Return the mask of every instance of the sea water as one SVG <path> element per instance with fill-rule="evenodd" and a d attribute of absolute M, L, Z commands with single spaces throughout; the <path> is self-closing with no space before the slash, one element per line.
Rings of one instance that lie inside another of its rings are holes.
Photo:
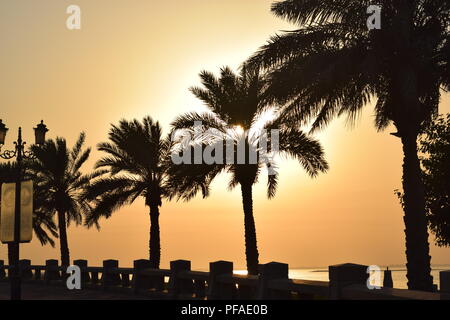
<path fill-rule="evenodd" d="M 325 281 L 329 281 L 328 268 L 322 267 L 317 268 L 305 268 L 289 269 L 289 278 L 294 279 L 308 280 Z M 391 270 L 392 274 L 393 284 L 394 288 L 407 289 L 406 267 L 402 266 L 389 266 L 389 270 Z M 439 286 L 439 272 L 443 270 L 450 270 L 450 265 L 436 265 L 432 267 L 432 273 L 434 285 L 435 284 Z M 233 273 L 240 274 L 245 274 L 248 273 L 244 270 L 237 270 Z M 383 265 L 383 271 L 385 268 Z M 383 274 L 382 277 L 383 280 Z"/>

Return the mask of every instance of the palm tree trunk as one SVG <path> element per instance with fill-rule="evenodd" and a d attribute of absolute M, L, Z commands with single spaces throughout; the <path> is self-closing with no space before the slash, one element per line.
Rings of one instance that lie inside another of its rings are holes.
<path fill-rule="evenodd" d="M 161 248 L 160 243 L 160 238 L 159 215 L 159 205 L 154 203 L 150 204 L 150 222 L 151 224 L 150 229 L 149 252 L 150 263 L 152 268 L 159 269 L 160 265 Z"/>
<path fill-rule="evenodd" d="M 425 203 L 424 188 L 421 176 L 421 171 L 419 159 L 417 153 L 417 134 L 405 134 L 402 138 L 404 156 L 403 169 L 404 211 L 404 217 L 406 240 L 407 273 L 408 285 L 409 290 L 417 290 L 432 291 L 433 287 L 433 280 L 431 273 L 428 237 L 427 221 L 425 213 Z"/>
<path fill-rule="evenodd" d="M 58 218 L 59 235 L 60 241 L 60 248 L 61 260 L 62 266 L 69 266 L 70 264 L 70 257 L 68 244 L 67 233 L 65 214 L 65 212 L 59 211 L 57 212 Z"/>
<path fill-rule="evenodd" d="M 245 240 L 246 255 L 247 269 L 250 275 L 258 275 L 258 258 L 259 256 L 257 246 L 256 230 L 255 223 L 253 215 L 252 190 L 252 184 L 241 184 L 241 188 L 244 214 Z"/>

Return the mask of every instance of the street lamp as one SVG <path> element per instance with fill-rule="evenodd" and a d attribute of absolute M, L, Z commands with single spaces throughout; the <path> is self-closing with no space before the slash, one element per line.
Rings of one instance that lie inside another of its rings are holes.
<path fill-rule="evenodd" d="M 21 229 L 20 225 L 21 215 L 20 211 L 21 207 L 21 194 L 22 172 L 22 163 L 23 159 L 33 159 L 33 153 L 24 150 L 26 142 L 22 141 L 22 131 L 19 126 L 18 133 L 18 138 L 16 142 L 14 142 L 15 146 L 15 150 L 7 150 L 3 152 L 0 152 L 0 158 L 8 160 L 16 158 L 17 162 L 17 170 L 15 190 L 15 200 L 14 223 L 14 234 L 13 241 L 8 243 L 13 244 L 14 250 L 14 264 L 10 268 L 11 292 L 11 300 L 21 300 L 21 283 L 19 265 L 19 260 L 21 237 Z M 45 140 L 45 135 L 48 130 L 42 120 L 34 129 L 35 133 L 35 142 L 38 146 L 44 144 Z M 8 129 L 0 119 L 0 151 L 5 142 L 5 140 Z"/>
<path fill-rule="evenodd" d="M 44 144 L 45 140 L 45 133 L 49 131 L 46 126 L 43 122 L 43 120 L 41 120 L 41 121 L 34 130 L 35 132 L 35 144 L 36 144 L 40 146 Z"/>

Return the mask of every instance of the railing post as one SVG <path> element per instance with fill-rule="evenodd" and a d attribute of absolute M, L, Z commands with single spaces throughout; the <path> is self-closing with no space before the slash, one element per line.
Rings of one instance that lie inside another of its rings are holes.
<path fill-rule="evenodd" d="M 118 260 L 115 260 L 111 259 L 109 260 L 104 260 L 103 263 L 102 282 L 103 286 L 105 289 L 112 286 L 120 285 L 120 278 L 119 274 L 115 274 L 111 273 L 111 269 L 119 268 L 118 267 Z"/>
<path fill-rule="evenodd" d="M 6 275 L 6 273 L 4 267 L 4 260 L 0 260 L 0 280 L 1 280 L 5 279 Z"/>
<path fill-rule="evenodd" d="M 34 280 L 41 280 L 41 267 L 38 267 L 34 269 Z"/>
<path fill-rule="evenodd" d="M 98 273 L 97 271 L 92 271 L 91 274 L 91 284 L 95 286 L 97 286 L 99 282 L 99 278 Z"/>
<path fill-rule="evenodd" d="M 348 263 L 344 264 L 329 266 L 329 277 L 330 299 L 337 300 L 342 298 L 342 289 L 347 286 L 355 284 L 361 284 L 366 285 L 368 277 L 367 270 L 368 266 Z"/>
<path fill-rule="evenodd" d="M 260 269 L 260 273 L 258 286 L 257 290 L 256 299 L 269 299 L 273 300 L 278 299 L 283 299 L 285 300 L 290 299 L 290 291 L 274 291 L 269 288 L 269 281 L 277 279 L 288 279 L 288 264 L 280 263 L 276 262 L 272 262 L 263 265 Z"/>
<path fill-rule="evenodd" d="M 450 270 L 446 270 L 444 271 L 440 271 L 440 292 L 447 293 L 449 293 L 450 295 Z"/>
<path fill-rule="evenodd" d="M 20 260 L 19 261 L 19 267 L 21 278 L 25 280 L 29 280 L 33 278 L 33 276 L 31 268 L 31 260 L 27 259 L 22 259 Z"/>
<path fill-rule="evenodd" d="M 128 288 L 130 285 L 130 281 L 129 274 L 127 273 L 121 273 L 121 284 L 123 288 Z"/>
<path fill-rule="evenodd" d="M 383 287 L 389 288 L 393 288 L 393 282 L 391 269 L 390 271 L 388 267 L 384 272 L 383 285 Z"/>
<path fill-rule="evenodd" d="M 188 279 L 179 279 L 178 276 L 179 273 L 185 271 L 191 271 L 191 262 L 186 260 L 177 260 L 170 262 L 170 266 L 171 274 L 169 282 L 169 291 L 174 298 L 180 294 L 193 294 L 193 281 Z"/>
<path fill-rule="evenodd" d="M 44 276 L 44 280 L 48 283 L 51 281 L 56 280 L 60 280 L 61 278 L 60 273 L 58 269 L 58 260 L 52 259 L 48 259 L 50 260 L 46 260 L 46 263 Z"/>
<path fill-rule="evenodd" d="M 151 264 L 150 260 L 140 259 L 134 261 L 134 271 L 133 275 L 132 284 L 135 294 L 142 290 L 147 290 L 151 288 L 152 286 L 152 282 L 150 277 L 145 275 L 143 275 L 139 272 L 144 269 L 148 269 L 151 268 Z"/>
<path fill-rule="evenodd" d="M 235 296 L 236 287 L 231 284 L 222 284 L 217 281 L 217 277 L 223 275 L 233 275 L 233 263 L 226 261 L 218 261 L 210 263 L 210 277 L 208 283 L 208 291 L 207 295 L 209 300 L 218 300 L 231 299 Z"/>
<path fill-rule="evenodd" d="M 89 282 L 90 280 L 89 272 L 87 270 L 88 265 L 88 261 L 83 259 L 77 259 L 79 260 L 74 260 L 73 263 L 74 265 L 79 267 L 81 271 L 81 283 L 84 283 L 82 284 Z"/>

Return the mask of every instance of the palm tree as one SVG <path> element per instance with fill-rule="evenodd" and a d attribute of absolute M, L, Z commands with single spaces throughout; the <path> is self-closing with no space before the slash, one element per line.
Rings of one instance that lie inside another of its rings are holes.
<path fill-rule="evenodd" d="M 43 196 L 43 191 L 35 185 L 33 192 L 33 198 L 34 202 L 33 207 L 33 229 L 34 233 L 42 245 L 50 244 L 53 248 L 55 244 L 53 238 L 58 237 L 56 226 L 53 220 L 52 214 L 47 210 L 43 204 L 45 200 Z M 16 180 L 17 172 L 17 168 L 14 163 L 6 162 L 8 163 L 0 163 L 0 183 L 14 183 Z M 9 264 L 10 266 L 15 259 L 14 255 L 17 255 L 17 245 L 10 243 L 8 246 L 8 256 Z M 31 179 L 27 171 L 27 161 L 24 164 L 25 169 L 24 180 Z M 0 202 L 1 204 L 1 197 Z"/>
<path fill-rule="evenodd" d="M 41 191 L 41 204 L 42 210 L 56 214 L 58 223 L 58 230 L 60 242 L 61 263 L 64 267 L 70 265 L 70 256 L 67 233 L 67 228 L 72 221 L 77 225 L 81 224 L 82 220 L 82 215 L 89 211 L 90 207 L 88 201 L 82 198 L 83 191 L 100 172 L 89 174 L 81 174 L 80 169 L 90 156 L 90 148 L 82 150 L 85 140 L 85 134 L 81 133 L 76 143 L 72 149 L 68 149 L 65 138 L 56 138 L 56 140 L 48 140 L 41 146 L 32 145 L 31 150 L 35 157 L 34 161 L 30 162 L 29 169 L 37 186 Z"/>
<path fill-rule="evenodd" d="M 178 197 L 188 200 L 201 190 L 204 196 L 209 195 L 209 186 L 212 180 L 220 173 L 224 171 L 231 173 L 230 190 L 240 184 L 244 214 L 245 248 L 248 274 L 258 274 L 258 254 L 255 222 L 253 214 L 253 200 L 252 187 L 257 182 L 263 167 L 267 166 L 270 171 L 277 167 L 274 162 L 264 161 L 264 155 L 268 160 L 268 155 L 260 145 L 261 138 L 265 137 L 268 143 L 272 144 L 272 135 L 264 136 L 265 130 L 259 130 L 258 126 L 264 129 L 279 129 L 279 152 L 297 159 L 307 172 L 314 177 L 320 172 L 328 169 L 321 146 L 317 141 L 306 136 L 302 131 L 295 128 L 288 128 L 279 121 L 266 116 L 270 109 L 264 98 L 265 84 L 265 78 L 257 71 L 250 71 L 243 68 L 239 74 L 235 74 L 230 68 L 224 66 L 221 70 L 220 78 L 216 78 L 212 73 L 204 71 L 199 74 L 204 88 L 195 87 L 191 89 L 192 93 L 206 104 L 210 112 L 205 113 L 190 113 L 179 116 L 173 123 L 174 130 L 187 130 L 194 134 L 198 134 L 195 128 L 196 122 L 201 122 L 203 130 L 213 129 L 215 133 L 198 139 L 186 147 L 180 144 L 181 148 L 175 151 L 186 151 L 190 148 L 195 149 L 196 145 L 206 148 L 218 142 L 224 147 L 227 141 L 232 141 L 234 146 L 233 155 L 234 161 L 209 164 L 182 164 L 171 167 L 171 188 Z M 268 197 L 272 198 L 275 194 L 278 181 L 278 174 L 274 171 L 268 178 Z M 245 161 L 237 162 L 237 150 L 240 143 L 246 147 Z M 256 151 L 256 162 L 250 159 L 251 150 Z"/>
<path fill-rule="evenodd" d="M 281 117 L 295 125 L 313 121 L 312 130 L 320 129 L 335 117 L 346 114 L 352 122 L 363 106 L 376 97 L 376 128 L 381 131 L 393 123 L 398 132 L 393 134 L 401 139 L 404 154 L 403 175 L 403 187 L 405 194 L 404 220 L 405 224 L 408 285 L 410 289 L 432 290 L 427 224 L 425 214 L 424 190 L 420 175 L 420 167 L 417 152 L 417 137 L 423 126 L 438 109 L 441 86 L 448 89 L 450 81 L 448 60 L 450 56 L 448 15 L 449 1 L 421 0 L 416 1 L 398 0 L 381 0 L 381 29 L 369 30 L 366 24 L 367 19 L 366 10 L 373 1 L 365 0 L 326 0 L 319 3 L 314 0 L 287 0 L 274 3 L 272 9 L 274 14 L 296 24 L 299 29 L 274 36 L 247 63 L 252 67 L 264 68 L 270 71 L 269 97 L 286 107 Z"/>
<path fill-rule="evenodd" d="M 109 132 L 109 142 L 100 143 L 97 149 L 108 154 L 96 163 L 96 169 L 108 168 L 109 176 L 104 176 L 94 182 L 86 191 L 86 198 L 94 202 L 93 210 L 87 215 L 86 222 L 87 226 L 98 225 L 98 220 L 102 217 L 108 218 L 121 207 L 132 203 L 140 196 L 145 199 L 145 204 L 149 209 L 150 225 L 149 257 L 152 268 L 159 268 L 161 252 L 159 218 L 159 208 L 162 204 L 162 199 L 168 195 L 168 191 L 165 185 L 167 176 L 167 159 L 170 149 L 170 140 L 162 137 L 162 129 L 159 122 L 154 122 L 151 117 L 145 117 L 141 123 L 137 120 L 129 121 L 121 120 L 118 126 L 113 125 Z"/>

